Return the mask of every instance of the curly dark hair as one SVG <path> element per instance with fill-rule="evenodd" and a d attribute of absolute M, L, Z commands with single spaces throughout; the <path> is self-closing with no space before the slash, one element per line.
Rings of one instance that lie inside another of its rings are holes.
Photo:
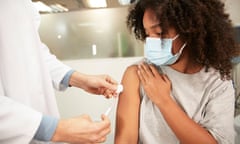
<path fill-rule="evenodd" d="M 145 10 L 149 8 L 153 10 L 160 22 L 159 24 L 163 31 L 163 33 L 167 31 L 169 27 L 174 27 L 179 34 L 183 40 L 187 42 L 189 51 L 190 51 L 191 59 L 197 63 L 205 65 L 207 69 L 206 70 L 210 67 L 213 67 L 219 71 L 223 79 L 230 78 L 232 67 L 231 59 L 238 54 L 238 48 L 237 44 L 234 38 L 233 28 L 229 15 L 225 13 L 224 4 L 219 0 L 140 0 L 130 8 L 130 11 L 127 20 L 127 26 L 130 31 L 134 32 L 136 38 L 144 42 L 146 35 L 143 25 L 143 17 Z"/>

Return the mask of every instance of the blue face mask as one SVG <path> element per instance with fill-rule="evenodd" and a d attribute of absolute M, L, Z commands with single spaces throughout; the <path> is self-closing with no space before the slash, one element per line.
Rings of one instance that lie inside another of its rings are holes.
<path fill-rule="evenodd" d="M 171 39 L 164 39 L 147 37 L 144 49 L 145 57 L 149 62 L 154 64 L 157 65 L 170 65 L 175 63 L 179 58 L 183 50 L 186 45 L 186 43 L 182 46 L 179 52 L 174 55 L 172 53 L 172 42 L 180 35 L 178 35 Z"/>

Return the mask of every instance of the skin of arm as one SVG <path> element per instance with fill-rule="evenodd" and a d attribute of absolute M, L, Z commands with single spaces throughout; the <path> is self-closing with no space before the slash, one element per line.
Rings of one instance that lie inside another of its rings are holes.
<path fill-rule="evenodd" d="M 213 136 L 205 129 L 199 125 L 187 116 L 184 112 L 170 96 L 171 84 L 171 83 L 167 76 L 159 74 L 157 70 L 151 65 L 141 64 L 139 67 L 138 74 L 145 91 L 148 97 L 157 105 L 169 126 L 178 138 L 182 144 L 217 144 L 217 143 Z"/>
<path fill-rule="evenodd" d="M 126 70 L 123 76 L 122 82 L 124 89 L 122 93 L 120 94 L 118 103 L 116 121 L 116 123 L 115 144 L 136 144 L 138 143 L 138 139 L 139 119 L 139 109 L 140 105 L 139 86 L 139 79 L 137 73 L 137 66 L 131 66 L 126 69 Z"/>

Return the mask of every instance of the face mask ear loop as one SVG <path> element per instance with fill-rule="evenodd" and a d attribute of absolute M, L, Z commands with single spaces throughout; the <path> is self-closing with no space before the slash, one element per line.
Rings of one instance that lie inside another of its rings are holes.
<path fill-rule="evenodd" d="M 173 41 L 177 39 L 179 36 L 179 34 L 178 34 L 173 38 L 172 39 Z"/>
<path fill-rule="evenodd" d="M 180 55 L 187 44 L 186 41 L 181 48 L 179 52 Z"/>

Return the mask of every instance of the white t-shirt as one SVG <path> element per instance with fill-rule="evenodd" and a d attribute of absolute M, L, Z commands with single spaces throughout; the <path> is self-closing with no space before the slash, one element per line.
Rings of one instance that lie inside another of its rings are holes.
<path fill-rule="evenodd" d="M 205 72 L 205 67 L 200 72 L 192 74 L 187 74 L 181 73 L 167 66 L 161 66 L 160 70 L 168 76 L 172 83 L 172 89 L 171 93 L 172 97 L 189 117 L 197 123 L 209 131 L 215 138 L 219 144 L 233 144 L 235 135 L 233 121 L 234 123 L 234 89 L 231 80 L 221 80 L 219 72 L 212 68 L 209 68 L 209 72 Z M 139 140 L 141 144 L 178 144 L 179 141 L 173 132 L 164 119 L 158 107 L 147 97 L 142 88 L 141 89 L 141 97 L 140 120 Z M 176 121 L 178 119 L 176 116 Z"/>

